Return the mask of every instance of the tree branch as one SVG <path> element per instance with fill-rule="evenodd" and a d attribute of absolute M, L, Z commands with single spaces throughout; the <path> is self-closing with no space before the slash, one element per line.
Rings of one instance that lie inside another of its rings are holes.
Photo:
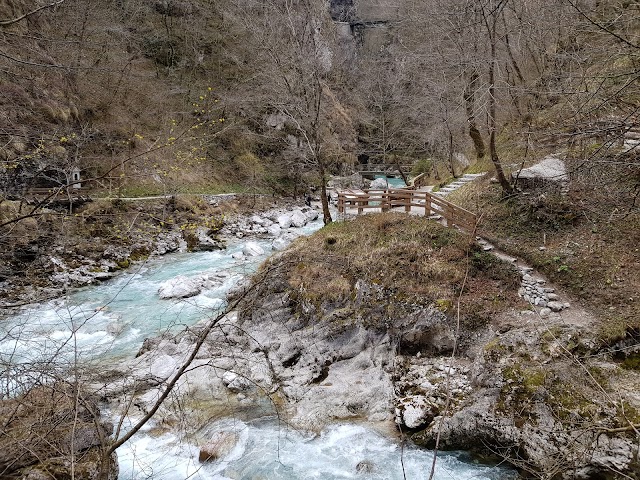
<path fill-rule="evenodd" d="M 13 19 L 0 21 L 0 26 L 8 26 L 18 22 L 42 10 L 50 8 L 54 8 L 62 4 L 66 0 L 59 0 L 54 2 L 37 8 L 31 11 Z"/>
<path fill-rule="evenodd" d="M 590 23 L 595 26 L 599 29 L 605 32 L 614 37 L 623 43 L 635 49 L 640 49 L 640 45 L 632 43 L 623 37 L 610 30 L 596 21 L 594 20 L 585 13 L 571 0 L 567 0 L 568 3 L 583 17 Z"/>

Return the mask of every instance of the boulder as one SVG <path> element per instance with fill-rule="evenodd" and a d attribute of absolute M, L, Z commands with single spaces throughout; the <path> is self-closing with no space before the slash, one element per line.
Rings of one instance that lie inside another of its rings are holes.
<path fill-rule="evenodd" d="M 276 238 L 272 243 L 272 250 L 277 251 L 281 251 L 287 248 L 289 242 L 283 238 Z"/>
<path fill-rule="evenodd" d="M 525 187 L 533 187 L 550 183 L 561 184 L 568 182 L 569 178 L 565 164 L 562 160 L 552 157 L 548 157 L 537 164 L 513 173 L 512 176 L 517 179 L 518 184 Z"/>
<path fill-rule="evenodd" d="M 249 256 L 250 257 L 264 255 L 265 251 L 264 250 L 261 246 L 254 242 L 247 242 L 244 246 L 242 252 L 245 256 Z"/>
<path fill-rule="evenodd" d="M 290 227 L 292 222 L 291 216 L 286 214 L 282 214 L 277 216 L 276 221 L 281 228 L 285 229 Z"/>
<path fill-rule="evenodd" d="M 282 231 L 281 226 L 277 224 L 273 224 L 267 227 L 267 233 L 272 236 L 275 237 L 279 236 Z"/>
<path fill-rule="evenodd" d="M 557 301 L 550 301 L 547 306 L 551 311 L 556 312 L 560 312 L 564 307 L 565 306 L 561 303 Z"/>
<path fill-rule="evenodd" d="M 305 214 L 299 210 L 295 210 L 292 214 L 290 218 L 291 218 L 291 225 L 297 228 L 303 227 L 307 222 L 308 220 Z"/>
<path fill-rule="evenodd" d="M 426 397 L 422 395 L 416 395 L 414 396 L 406 397 L 400 400 L 400 404 L 396 411 L 396 422 L 409 429 L 414 429 L 423 428 L 429 425 L 437 414 L 437 409 L 427 401 Z"/>
<path fill-rule="evenodd" d="M 303 212 L 307 218 L 308 223 L 309 222 L 317 220 L 319 216 L 319 213 L 316 209 L 310 208 L 309 209 L 303 210 Z"/>
<path fill-rule="evenodd" d="M 199 458 L 199 462 L 203 463 L 208 462 L 212 462 L 225 457 L 231 452 L 239 440 L 239 436 L 235 432 L 221 431 L 215 433 L 210 440 L 205 443 L 200 447 Z"/>
<path fill-rule="evenodd" d="M 158 293 L 161 299 L 182 298 L 188 298 L 197 295 L 201 292 L 202 286 L 201 279 L 191 278 L 183 276 L 178 276 L 163 283 L 158 289 Z"/>
<path fill-rule="evenodd" d="M 252 386 L 251 382 L 244 377 L 238 375 L 232 372 L 226 372 L 223 376 L 223 384 L 231 391 L 236 393 L 247 390 Z"/>
<path fill-rule="evenodd" d="M 225 248 L 224 242 L 216 239 L 209 236 L 209 230 L 203 227 L 200 227 L 196 230 L 193 241 L 191 245 L 191 251 L 197 252 L 198 251 L 210 251 L 221 250 Z"/>
<path fill-rule="evenodd" d="M 240 252 L 236 252 L 231 255 L 233 259 L 240 260 L 244 259 L 244 254 L 241 250 Z"/>
<path fill-rule="evenodd" d="M 373 189 L 387 189 L 388 187 L 388 183 L 386 179 L 387 178 L 375 178 L 371 183 L 370 188 Z"/>

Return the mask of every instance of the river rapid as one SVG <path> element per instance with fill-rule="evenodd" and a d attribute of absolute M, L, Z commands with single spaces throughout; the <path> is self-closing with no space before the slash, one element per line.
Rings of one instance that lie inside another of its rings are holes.
<path fill-rule="evenodd" d="M 242 250 L 244 242 L 235 238 L 224 251 L 173 254 L 148 261 L 104 283 L 75 291 L 66 297 L 26 308 L 4 321 L 0 333 L 0 353 L 7 364 L 16 366 L 13 375 L 4 375 L 2 387 L 11 390 L 13 381 L 20 375 L 20 366 L 38 359 L 54 358 L 62 365 L 72 360 L 85 364 L 103 365 L 135 356 L 145 339 L 193 325 L 224 305 L 226 292 L 253 272 L 271 252 L 271 241 L 258 240 L 266 254 L 236 261 L 231 255 Z M 433 458 L 432 452 L 409 445 L 402 446 L 394 435 L 383 435 L 368 424 L 345 423 L 327 428 L 319 435 L 295 431 L 279 423 L 271 416 L 247 422 L 231 419 L 218 420 L 205 427 L 204 431 L 231 430 L 237 432 L 237 443 L 230 453 L 220 461 L 204 464 L 198 462 L 199 447 L 171 433 L 159 433 L 153 420 L 118 451 L 121 479 L 287 479 L 409 479 L 428 478 Z M 500 467 L 492 467 L 474 463 L 465 453 L 438 455 L 436 479 L 496 479 L 517 478 L 513 472 Z M 161 300 L 157 293 L 161 284 L 179 275 L 190 277 L 204 274 L 216 280 L 199 294 L 184 300 Z M 321 221 L 314 221 L 299 230 L 304 234 L 310 234 L 321 227 Z M 124 432 L 136 418 L 127 418 L 123 425 Z"/>

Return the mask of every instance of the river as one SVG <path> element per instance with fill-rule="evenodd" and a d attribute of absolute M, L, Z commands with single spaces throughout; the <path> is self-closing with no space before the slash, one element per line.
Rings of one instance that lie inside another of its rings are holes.
<path fill-rule="evenodd" d="M 267 254 L 239 261 L 230 256 L 242 249 L 243 241 L 235 239 L 225 251 L 174 254 L 151 260 L 140 266 L 136 266 L 107 282 L 78 290 L 63 298 L 27 308 L 2 323 L 0 354 L 7 363 L 18 366 L 39 358 L 50 358 L 54 353 L 61 366 L 74 357 L 83 362 L 107 362 L 135 356 L 145 338 L 193 324 L 224 303 L 225 293 L 241 279 L 254 271 L 271 250 L 269 241 L 259 241 Z M 280 479 L 427 479 L 433 456 L 432 452 L 407 445 L 403 449 L 396 439 L 382 434 L 365 424 L 344 424 L 331 426 L 317 436 L 286 428 L 270 416 L 249 422 L 230 419 L 215 422 L 204 429 L 232 429 L 238 433 L 238 443 L 223 461 L 203 465 L 198 462 L 198 446 L 187 442 L 171 433 L 157 433 L 152 422 L 118 450 L 121 479 Z M 473 463 L 466 454 L 439 454 L 436 479 L 493 479 L 516 478 L 511 470 Z M 160 300 L 157 293 L 160 284 L 179 275 L 188 277 L 203 274 L 219 278 L 218 284 L 204 290 L 198 295 L 182 301 Z M 299 230 L 308 235 L 322 226 L 317 220 Z M 13 377 L 5 374 L 3 387 L 10 389 Z"/>

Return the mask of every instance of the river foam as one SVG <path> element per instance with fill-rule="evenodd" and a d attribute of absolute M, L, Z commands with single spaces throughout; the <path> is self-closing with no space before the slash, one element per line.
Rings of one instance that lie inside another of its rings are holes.
<path fill-rule="evenodd" d="M 274 419 L 262 419 L 251 423 L 229 420 L 214 423 L 204 429 L 210 434 L 216 431 L 234 431 L 238 436 L 238 443 L 228 456 L 213 463 L 199 464 L 197 460 L 199 450 L 197 444 L 180 440 L 170 433 L 156 437 L 140 436 L 127 444 L 119 452 L 122 478 L 137 480 L 145 478 L 166 479 L 190 478 L 200 480 L 238 480 L 242 479 L 295 480 L 319 479 L 326 480 L 358 479 L 377 480 L 395 480 L 427 478 L 433 461 L 433 452 L 407 445 L 403 449 L 400 444 L 362 425 L 346 424 L 329 427 L 317 436 L 295 431 L 277 423 Z M 464 453 L 440 453 L 436 463 L 435 480 L 500 480 L 515 479 L 516 475 L 508 469 L 471 463 Z"/>

